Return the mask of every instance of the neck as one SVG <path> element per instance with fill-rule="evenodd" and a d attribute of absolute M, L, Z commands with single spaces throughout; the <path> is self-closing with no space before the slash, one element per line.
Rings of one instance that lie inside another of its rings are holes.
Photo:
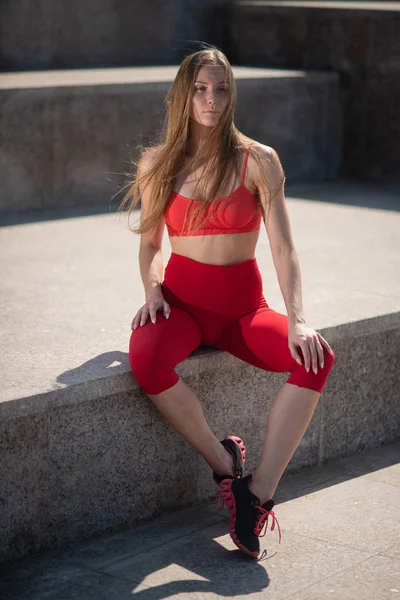
<path fill-rule="evenodd" d="M 199 148 L 201 142 L 205 140 L 209 137 L 210 132 L 212 128 L 207 126 L 202 125 L 195 121 L 191 119 L 189 126 L 189 138 L 187 143 L 186 152 L 186 156 L 193 157 L 197 152 Z"/>

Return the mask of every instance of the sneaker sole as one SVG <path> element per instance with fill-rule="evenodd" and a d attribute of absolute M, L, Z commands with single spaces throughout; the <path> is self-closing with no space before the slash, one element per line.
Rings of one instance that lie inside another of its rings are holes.
<path fill-rule="evenodd" d="M 244 442 L 239 437 L 235 436 L 230 436 L 224 439 L 228 440 L 232 440 L 239 448 L 241 457 L 242 465 L 242 474 L 244 474 L 245 462 L 246 452 Z M 213 473 L 213 478 L 216 484 L 220 485 L 221 481 L 215 478 L 217 477 L 215 473 Z M 229 449 L 224 446 L 227 451 L 231 454 L 234 459 L 235 457 Z"/>
<path fill-rule="evenodd" d="M 236 443 L 240 450 L 242 465 L 243 472 L 244 472 L 245 462 L 246 452 L 244 442 L 239 437 L 235 436 L 229 436 L 227 439 L 231 440 Z"/>
<path fill-rule="evenodd" d="M 236 505 L 234 496 L 231 489 L 232 484 L 233 480 L 226 479 L 220 484 L 220 488 L 223 499 L 228 509 L 231 519 L 229 531 L 230 532 L 230 536 L 235 545 L 243 552 L 251 557 L 256 558 L 259 556 L 260 551 L 251 551 L 242 544 L 238 539 L 235 533 L 236 515 Z"/>

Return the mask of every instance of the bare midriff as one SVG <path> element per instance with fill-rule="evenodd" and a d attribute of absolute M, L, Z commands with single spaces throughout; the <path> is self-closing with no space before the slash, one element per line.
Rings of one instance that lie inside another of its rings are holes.
<path fill-rule="evenodd" d="M 259 231 L 250 232 L 235 234 L 227 234 L 196 236 L 169 236 L 172 252 L 186 257 L 199 262 L 214 265 L 226 265 L 240 263 L 254 258 L 255 250 L 259 235 Z"/>

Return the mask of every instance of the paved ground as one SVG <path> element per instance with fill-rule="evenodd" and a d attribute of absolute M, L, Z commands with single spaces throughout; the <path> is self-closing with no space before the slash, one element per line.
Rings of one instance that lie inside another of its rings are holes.
<path fill-rule="evenodd" d="M 73 210 L 21 217 L 18 224 L 5 217 L 0 220 L 0 338 L 0 371 L 2 375 L 0 402 L 41 394 L 77 383 L 91 381 L 130 371 L 127 357 L 131 320 L 145 300 L 137 259 L 140 237 L 128 231 L 126 218 L 111 214 L 85 214 Z M 348 182 L 334 182 L 291 187 L 286 192 L 293 234 L 302 272 L 304 311 L 309 326 L 318 329 L 397 312 L 400 307 L 400 279 L 397 274 L 400 257 L 400 189 L 382 185 Z M 275 310 L 287 314 L 275 272 L 266 232 L 263 227 L 255 253 L 262 273 L 265 298 Z M 163 243 L 164 266 L 170 256 L 170 244 L 165 232 Z"/>
<path fill-rule="evenodd" d="M 307 469 L 283 479 L 276 495 L 276 513 L 282 529 L 282 541 L 279 546 L 276 529 L 261 540 L 261 546 L 268 551 L 263 560 L 256 561 L 242 554 L 229 538 L 227 513 L 214 513 L 214 505 L 206 505 L 170 515 L 126 531 L 23 562 L 0 571 L 0 597 L 4 600 L 131 600 L 159 600 L 165 598 L 180 598 L 186 600 L 210 600 L 219 598 L 284 600 L 394 600 L 400 597 L 400 442 L 359 455 L 329 463 L 320 468 Z"/>

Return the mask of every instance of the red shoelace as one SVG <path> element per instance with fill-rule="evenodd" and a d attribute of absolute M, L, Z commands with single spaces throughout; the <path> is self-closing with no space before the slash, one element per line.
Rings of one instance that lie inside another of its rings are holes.
<path fill-rule="evenodd" d="M 278 529 L 279 535 L 279 544 L 281 541 L 281 532 L 278 520 L 277 519 L 273 510 L 266 510 L 261 505 L 255 504 L 254 506 L 258 509 L 260 513 L 255 526 L 254 533 L 259 537 L 265 536 L 268 529 L 268 524 L 269 516 L 273 517 L 270 530 L 273 531 L 276 524 Z"/>
<path fill-rule="evenodd" d="M 256 522 L 254 532 L 258 537 L 264 537 L 268 529 L 268 523 L 270 515 L 272 521 L 270 530 L 274 531 L 276 525 L 278 529 L 279 535 L 279 543 L 281 543 L 281 532 L 279 523 L 277 518 L 273 510 L 269 510 L 265 509 L 257 503 L 251 503 L 259 510 L 259 516 Z M 216 512 L 222 509 L 225 503 L 220 486 L 218 489 L 217 502 Z"/>

